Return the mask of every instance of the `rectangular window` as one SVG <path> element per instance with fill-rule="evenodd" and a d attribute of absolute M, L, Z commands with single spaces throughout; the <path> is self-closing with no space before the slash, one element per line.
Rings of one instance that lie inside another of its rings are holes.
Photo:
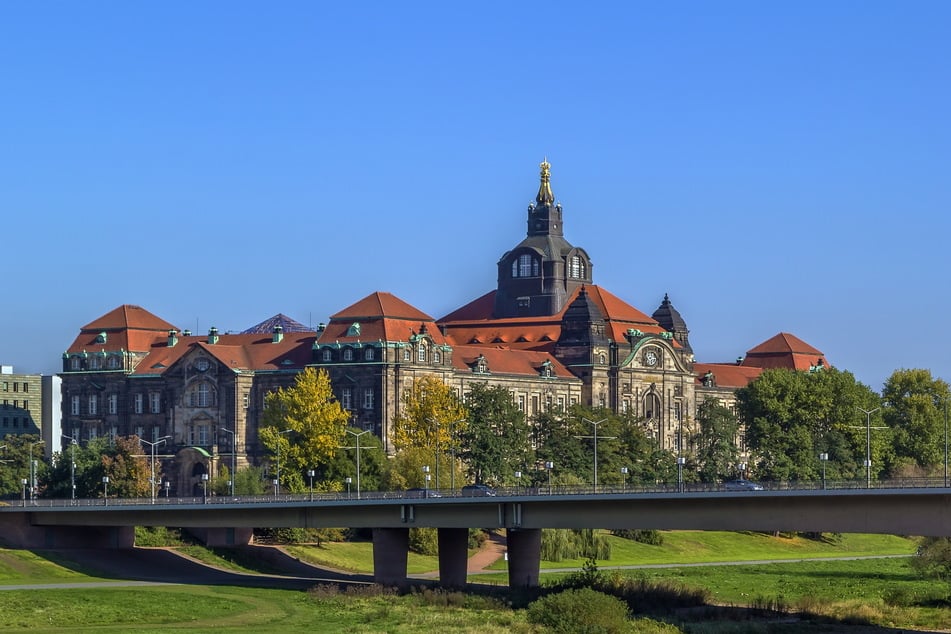
<path fill-rule="evenodd" d="M 143 396 L 140 392 L 134 395 L 134 403 L 133 408 L 135 414 L 143 414 Z"/>
<path fill-rule="evenodd" d="M 533 415 L 537 414 L 539 411 L 539 398 L 536 394 L 536 396 L 532 396 L 531 407 L 532 408 L 530 414 Z"/>
<path fill-rule="evenodd" d="M 90 395 L 88 398 L 88 411 L 89 415 L 97 415 L 98 409 L 98 400 L 97 395 Z"/>
<path fill-rule="evenodd" d="M 203 446 L 208 445 L 208 425 L 198 425 L 198 445 Z"/>
<path fill-rule="evenodd" d="M 114 425 L 109 427 L 109 435 L 110 441 L 114 443 L 116 439 L 117 435 L 117 426 Z"/>
<path fill-rule="evenodd" d="M 523 395 L 519 395 L 518 398 L 518 407 L 519 411 L 524 412 L 525 412 L 526 400 L 525 396 Z"/>
<path fill-rule="evenodd" d="M 75 443 L 76 441 L 78 443 L 81 439 L 80 432 L 82 431 L 78 428 L 72 428 L 71 435 L 71 439 L 75 439 Z"/>
<path fill-rule="evenodd" d="M 144 438 L 144 427 L 142 426 L 136 426 L 135 429 L 135 434 L 139 439 Z"/>
<path fill-rule="evenodd" d="M 629 411 L 630 407 L 630 400 L 625 398 L 622 402 L 622 411 L 623 413 L 627 413 Z"/>
<path fill-rule="evenodd" d="M 351 410 L 352 405 L 352 393 L 351 388 L 347 387 L 343 387 L 341 393 L 341 405 L 343 409 Z"/>
<path fill-rule="evenodd" d="M 160 436 L 160 427 L 156 425 L 157 426 L 153 426 L 152 431 L 152 442 L 154 443 L 158 442 L 158 440 Z"/>
<path fill-rule="evenodd" d="M 20 408 L 19 407 L 19 401 L 16 399 L 14 399 L 13 402 L 13 407 L 16 409 Z"/>
<path fill-rule="evenodd" d="M 564 412 L 565 410 L 565 399 L 562 395 L 557 398 L 557 404 L 559 411 Z"/>
<path fill-rule="evenodd" d="M 195 443 L 195 427 L 193 426 L 189 426 L 188 429 L 188 444 L 190 445 L 194 445 Z"/>
<path fill-rule="evenodd" d="M 15 380 L 13 383 L 13 392 L 18 392 L 18 385 L 19 385 Z"/>
<path fill-rule="evenodd" d="M 150 409 L 151 413 L 161 413 L 161 401 L 159 393 L 150 393 Z"/>
<path fill-rule="evenodd" d="M 71 410 L 70 408 L 71 415 L 77 416 L 80 415 L 80 398 L 77 394 L 71 397 Z"/>
<path fill-rule="evenodd" d="M 243 396 L 243 405 L 245 409 L 248 409 L 250 405 L 250 398 L 249 393 L 245 393 Z"/>
<path fill-rule="evenodd" d="M 9 385 L 7 381 L 4 381 L 3 384 L 3 391 L 5 392 L 9 391 Z"/>
<path fill-rule="evenodd" d="M 363 407 L 366 409 L 372 409 L 374 406 L 374 391 L 371 387 L 364 390 L 364 402 Z"/>
<path fill-rule="evenodd" d="M 108 398 L 108 414 L 117 414 L 117 408 L 118 396 L 115 394 L 110 394 Z"/>
<path fill-rule="evenodd" d="M 29 384 L 25 382 L 23 384 L 23 392 L 29 392 Z"/>
<path fill-rule="evenodd" d="M 88 429 L 88 439 L 91 440 L 95 440 L 97 437 L 97 429 L 94 425 Z"/>

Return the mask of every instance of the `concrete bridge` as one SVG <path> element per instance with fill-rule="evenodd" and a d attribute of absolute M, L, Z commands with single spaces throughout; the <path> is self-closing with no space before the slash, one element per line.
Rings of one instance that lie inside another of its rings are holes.
<path fill-rule="evenodd" d="M 232 498 L 209 498 L 58 500 L 15 501 L 14 505 L 0 507 L 0 539 L 15 548 L 133 547 L 135 526 L 184 527 L 204 538 L 209 545 L 247 545 L 254 527 L 373 528 L 374 576 L 378 584 L 403 585 L 407 580 L 408 530 L 412 527 L 438 528 L 440 583 L 446 587 L 462 587 L 466 582 L 467 540 L 469 527 L 506 529 L 510 586 L 531 586 L 539 584 L 541 528 L 660 529 L 738 531 L 792 531 L 951 536 L 951 487 L 829 490 L 641 492 L 614 491 L 597 493 L 509 494 L 492 497 L 436 497 L 420 499 L 389 498 L 384 494 L 364 494 L 360 500 L 335 495 Z"/>

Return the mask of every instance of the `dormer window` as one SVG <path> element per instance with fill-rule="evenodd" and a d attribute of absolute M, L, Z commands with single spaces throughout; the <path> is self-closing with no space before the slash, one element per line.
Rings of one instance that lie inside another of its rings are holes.
<path fill-rule="evenodd" d="M 343 360 L 346 361 L 352 361 L 353 359 L 353 350 L 350 348 L 345 348 L 343 352 Z"/>
<path fill-rule="evenodd" d="M 364 356 L 365 361 L 373 361 L 375 358 L 375 351 L 373 347 L 369 347 L 365 349 Z"/>
<path fill-rule="evenodd" d="M 361 326 L 359 322 L 355 322 L 347 329 L 347 337 L 353 337 L 360 336 L 361 332 Z"/>
<path fill-rule="evenodd" d="M 70 366 L 71 370 L 77 371 L 81 369 L 81 359 L 77 356 L 73 356 L 70 361 Z"/>
<path fill-rule="evenodd" d="M 422 363 L 426 361 L 427 356 L 426 345 L 420 344 L 417 350 L 417 362 Z"/>
<path fill-rule="evenodd" d="M 442 361 L 441 354 L 439 350 L 434 350 L 433 357 L 433 363 L 436 364 L 440 364 Z"/>
<path fill-rule="evenodd" d="M 332 361 L 332 352 L 329 348 L 325 348 L 322 352 L 322 361 L 324 362 L 328 362 Z"/>
<path fill-rule="evenodd" d="M 120 368 L 120 361 L 119 357 L 115 356 L 110 356 L 107 361 L 107 368 L 112 370 Z"/>
<path fill-rule="evenodd" d="M 487 374 L 489 371 L 487 361 L 483 355 L 479 355 L 479 356 L 472 366 L 473 373 L 483 374 Z"/>
<path fill-rule="evenodd" d="M 95 342 L 99 344 L 103 344 L 107 342 L 107 333 L 104 331 L 98 334 L 96 338 Z"/>
<path fill-rule="evenodd" d="M 522 254 L 512 262 L 512 278 L 525 277 L 539 277 L 539 260 L 530 254 Z"/>
<path fill-rule="evenodd" d="M 552 378 L 552 364 L 549 360 L 545 360 L 542 364 L 539 369 L 540 376 L 547 378 Z"/>
<path fill-rule="evenodd" d="M 569 277 L 575 279 L 585 279 L 586 269 L 584 260 L 579 255 L 574 255 L 569 258 L 568 268 Z"/>
<path fill-rule="evenodd" d="M 409 348 L 404 348 L 403 355 L 403 360 L 406 361 L 410 361 L 411 359 L 411 352 Z"/>

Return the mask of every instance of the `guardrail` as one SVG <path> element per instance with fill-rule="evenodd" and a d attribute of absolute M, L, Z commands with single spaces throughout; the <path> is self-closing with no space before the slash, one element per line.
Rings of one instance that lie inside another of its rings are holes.
<path fill-rule="evenodd" d="M 473 500 L 520 497 L 637 494 L 718 493 L 734 495 L 756 495 L 772 491 L 806 491 L 825 492 L 846 490 L 948 488 L 944 478 L 905 478 L 875 481 L 868 487 L 866 481 L 846 480 L 762 482 L 765 491 L 745 491 L 727 490 L 723 483 L 684 483 L 682 487 L 675 483 L 665 483 L 629 485 L 569 486 L 521 486 L 496 488 L 493 495 L 466 495 L 462 490 L 432 489 L 423 497 L 415 490 L 411 496 L 404 491 L 393 491 L 331 492 L 297 493 L 273 495 L 215 495 L 182 497 L 130 498 L 108 497 L 73 499 L 39 498 L 35 499 L 9 498 L 0 502 L 0 511 L 27 508 L 49 508 L 139 506 L 173 506 L 215 504 L 270 504 L 311 502 L 328 503 L 346 503 L 387 500 L 412 500 L 412 504 L 435 503 L 456 499 Z"/>

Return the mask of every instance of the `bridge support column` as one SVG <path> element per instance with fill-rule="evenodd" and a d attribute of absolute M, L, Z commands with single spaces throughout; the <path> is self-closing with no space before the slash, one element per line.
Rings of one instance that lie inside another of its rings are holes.
<path fill-rule="evenodd" d="M 377 584 L 388 586 L 405 586 L 407 582 L 407 562 L 409 546 L 409 528 L 373 528 L 373 546 L 374 580 Z"/>
<path fill-rule="evenodd" d="M 444 588 L 462 588 L 466 585 L 467 577 L 468 549 L 468 529 L 462 528 L 438 528 L 438 549 L 440 586 Z"/>
<path fill-rule="evenodd" d="M 507 538 L 508 563 L 509 571 L 509 584 L 510 588 L 523 587 L 535 587 L 539 585 L 541 544 L 541 529 L 518 529 L 510 528 L 506 530 Z"/>

